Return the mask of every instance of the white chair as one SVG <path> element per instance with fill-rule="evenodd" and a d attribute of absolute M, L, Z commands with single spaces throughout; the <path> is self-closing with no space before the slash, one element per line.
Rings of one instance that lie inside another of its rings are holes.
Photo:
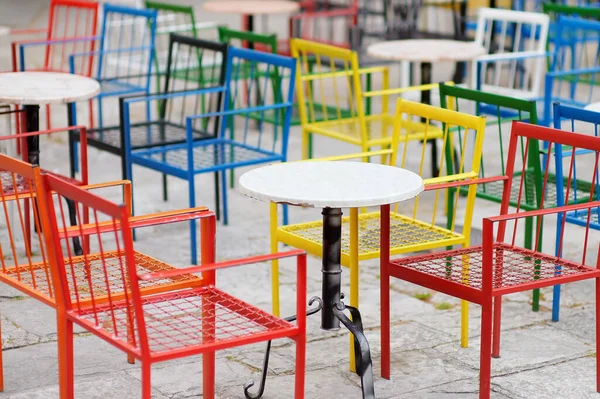
<path fill-rule="evenodd" d="M 487 92 L 524 99 L 541 99 L 542 82 L 546 69 L 546 61 L 547 53 L 546 46 L 550 20 L 547 14 L 500 9 L 482 8 L 479 11 L 475 42 L 485 47 L 488 53 L 475 59 L 472 65 L 473 69 L 471 76 L 473 88 Z"/>

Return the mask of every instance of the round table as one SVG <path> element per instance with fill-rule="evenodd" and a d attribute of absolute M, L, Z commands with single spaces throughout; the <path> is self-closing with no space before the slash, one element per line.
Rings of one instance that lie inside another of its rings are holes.
<path fill-rule="evenodd" d="M 71 103 L 92 98 L 100 92 L 100 85 L 96 80 L 83 76 L 64 73 L 46 72 L 11 72 L 9 73 L 0 73 L 0 103 L 19 105 L 24 105 L 26 119 L 25 132 L 34 132 L 39 130 L 39 106 L 50 104 L 68 104 L 69 116 L 71 112 Z M 28 137 L 28 161 L 35 165 L 39 164 L 39 136 Z M 71 123 L 71 116 L 68 121 Z"/>
<path fill-rule="evenodd" d="M 600 102 L 595 102 L 597 103 L 592 103 L 584 107 L 585 110 L 593 111 L 598 112 L 600 112 Z"/>
<path fill-rule="evenodd" d="M 5 26 L 0 26 L 0 36 L 5 36 L 10 34 L 11 33 L 11 29 L 9 27 Z"/>
<path fill-rule="evenodd" d="M 352 162 L 326 162 L 312 161 L 276 164 L 251 170 L 240 177 L 240 192 L 254 199 L 298 206 L 322 208 L 323 222 L 322 273 L 322 301 L 321 328 L 325 330 L 339 330 L 340 320 L 355 337 L 355 343 L 361 354 L 366 354 L 367 362 L 358 367 L 363 383 L 363 397 L 374 397 L 374 388 L 372 384 L 372 370 L 368 342 L 363 334 L 358 309 L 348 307 L 352 315 L 352 322 L 343 312 L 346 306 L 341 299 L 341 250 L 342 208 L 355 208 L 371 206 L 385 206 L 414 198 L 424 189 L 423 181 L 419 175 L 400 168 L 372 163 Z"/>
<path fill-rule="evenodd" d="M 254 15 L 268 15 L 292 13 L 300 10 L 300 4 L 294 1 L 282 0 L 225 0 L 221 1 L 209 1 L 203 4 L 203 8 L 208 11 L 220 13 L 228 13 L 247 15 L 247 25 L 246 29 L 249 31 L 254 31 Z"/>

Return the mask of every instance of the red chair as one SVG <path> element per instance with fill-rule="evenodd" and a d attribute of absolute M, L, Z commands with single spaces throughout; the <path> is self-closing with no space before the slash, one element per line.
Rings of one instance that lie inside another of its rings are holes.
<path fill-rule="evenodd" d="M 489 398 L 491 386 L 491 357 L 499 357 L 501 305 L 502 295 L 588 279 L 596 279 L 596 299 L 600 291 L 600 246 L 590 238 L 591 209 L 600 207 L 599 198 L 592 193 L 597 190 L 592 183 L 588 202 L 552 208 L 552 199 L 548 199 L 548 208 L 544 208 L 546 190 L 552 156 L 547 157 L 547 163 L 533 172 L 544 182 L 541 191 L 524 181 L 528 157 L 540 155 L 538 140 L 547 140 L 549 153 L 567 151 L 572 155 L 562 164 L 567 192 L 575 187 L 575 177 L 597 183 L 599 175 L 600 138 L 522 123 L 513 122 L 505 175 L 497 178 L 479 179 L 478 183 L 500 180 L 504 181 L 504 187 L 500 215 L 483 219 L 483 245 L 391 260 L 389 252 L 389 206 L 383 207 L 381 222 L 381 303 L 382 377 L 390 379 L 390 278 L 395 277 L 449 295 L 482 305 L 480 368 L 480 398 Z M 565 238 L 582 245 L 575 251 L 557 251 L 558 256 L 554 256 L 555 250 L 545 243 L 544 249 L 548 254 L 541 252 L 542 232 L 553 239 L 557 224 L 551 217 L 556 215 L 559 221 L 558 246 L 562 249 Z M 526 218 L 533 218 L 536 227 L 533 250 L 517 246 L 524 235 Z M 587 220 L 577 226 L 564 223 L 564 214 L 575 210 L 588 213 Z M 596 158 L 584 168 L 579 167 L 575 176 L 574 153 L 591 152 Z M 536 195 L 541 205 L 539 210 L 521 211 L 520 206 L 528 195 Z M 511 192 L 518 192 L 516 211 L 509 213 Z M 449 188 L 449 195 L 459 195 L 454 183 L 445 183 L 436 188 Z M 600 359 L 596 356 L 597 389 L 600 393 Z M 596 333 L 600 334 L 600 306 L 596 304 Z M 522 144 L 525 149 L 523 158 L 519 149 Z M 597 339 L 596 350 L 600 351 Z"/>
<path fill-rule="evenodd" d="M 50 0 L 48 26 L 44 29 L 13 31 L 11 35 L 45 35 L 38 39 L 20 40 L 12 43 L 12 61 L 13 71 L 37 71 L 70 73 L 69 56 L 74 53 L 86 53 L 95 51 L 96 41 L 91 39 L 95 38 L 97 34 L 98 16 L 99 3 L 94 0 Z M 87 62 L 82 62 L 80 66 L 76 72 L 87 77 L 91 76 L 92 70 L 91 56 Z M 51 128 L 50 108 L 47 104 L 46 109 L 47 128 Z M 38 51 L 43 47 L 43 58 L 39 60 L 33 52 Z M 92 104 L 90 100 L 90 113 Z"/>
<path fill-rule="evenodd" d="M 198 354 L 203 354 L 203 398 L 214 398 L 215 351 L 227 348 L 285 337 L 296 340 L 296 369 L 295 398 L 304 398 L 306 303 L 306 254 L 300 250 L 215 263 L 215 215 L 204 208 L 192 210 L 200 221 L 202 266 L 174 269 L 165 263 L 152 258 L 153 263 L 166 265 L 163 271 L 151 272 L 141 269 L 149 257 L 133 249 L 132 226 L 137 228 L 126 206 L 118 205 L 49 175 L 43 175 L 43 188 L 38 194 L 45 215 L 43 229 L 49 253 L 59 316 L 59 365 L 65 367 L 66 373 L 62 382 L 66 390 L 63 399 L 73 398 L 73 322 L 141 361 L 142 375 L 142 398 L 151 399 L 151 364 Z M 215 287 L 216 270 L 253 263 L 260 263 L 288 257 L 297 257 L 297 313 L 299 317 L 296 324 L 285 321 L 240 300 Z M 75 202 L 79 221 L 89 209 L 90 222 L 69 228 L 61 201 L 55 201 L 58 194 Z M 64 242 L 76 236 L 84 243 L 84 254 L 76 257 Z M 150 285 L 156 282 L 180 278 L 200 273 L 200 278 L 182 281 L 176 287 Z M 87 276 L 75 273 L 82 265 L 95 270 L 96 284 L 92 284 Z M 164 223 L 190 220 L 188 213 L 168 218 Z M 81 289 L 84 285 L 88 294 L 85 298 L 77 294 Z"/>

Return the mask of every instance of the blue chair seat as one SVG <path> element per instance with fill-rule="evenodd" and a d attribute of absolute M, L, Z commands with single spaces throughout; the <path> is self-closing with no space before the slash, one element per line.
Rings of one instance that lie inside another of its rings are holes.
<path fill-rule="evenodd" d="M 271 152 L 227 139 L 194 141 L 193 158 L 193 174 L 198 174 L 232 169 L 247 166 L 284 160 L 281 153 Z M 163 146 L 148 149 L 138 150 L 131 152 L 131 159 L 132 163 L 144 166 L 162 172 L 168 171 L 172 175 L 187 179 L 190 171 L 188 160 L 188 150 L 187 143 Z"/>

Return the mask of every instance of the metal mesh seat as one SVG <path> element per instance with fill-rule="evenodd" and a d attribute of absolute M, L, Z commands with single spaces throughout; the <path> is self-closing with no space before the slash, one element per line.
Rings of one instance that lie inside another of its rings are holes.
<path fill-rule="evenodd" d="M 581 265 L 564 259 L 530 250 L 501 243 L 496 243 L 493 247 L 493 260 L 495 267 L 493 274 L 492 285 L 493 289 L 503 289 L 514 290 L 532 283 L 546 283 L 551 286 L 551 280 L 561 277 L 566 277 L 578 279 L 587 279 L 591 275 L 597 275 L 597 269 Z M 415 257 L 394 260 L 390 261 L 390 265 L 408 269 L 444 280 L 479 290 L 482 290 L 482 262 L 483 250 L 481 246 Z"/>
<path fill-rule="evenodd" d="M 157 121 L 153 122 L 132 124 L 130 130 L 131 149 L 148 148 L 161 145 L 174 144 L 185 142 L 186 138 L 186 127 L 168 121 Z M 121 143 L 121 134 L 120 127 L 111 127 L 113 128 L 95 129 L 88 132 L 88 143 L 93 142 L 96 147 L 104 144 L 109 151 L 120 155 Z M 193 136 L 195 140 L 207 138 L 214 135 L 208 132 L 195 130 Z"/>
<path fill-rule="evenodd" d="M 159 356 L 163 352 L 186 349 L 199 350 L 218 344 L 236 344 L 241 340 L 267 333 L 282 334 L 289 333 L 296 329 L 294 325 L 213 287 L 201 287 L 194 289 L 182 290 L 162 295 L 158 298 L 142 297 L 142 305 L 148 337 L 148 343 L 152 354 Z M 106 323 L 106 333 L 113 334 L 117 330 L 126 331 L 128 319 L 127 302 L 115 303 L 110 309 L 97 308 L 95 312 L 81 312 L 81 317 L 93 323 L 96 316 L 102 326 L 102 319 L 111 319 L 111 323 Z M 207 323 L 215 324 L 210 328 L 206 328 Z M 112 323 L 113 316 L 116 322 Z"/>
<path fill-rule="evenodd" d="M 417 251 L 423 248 L 429 248 L 431 244 L 448 245 L 464 240 L 464 236 L 460 234 L 441 227 L 422 222 L 399 214 L 395 213 L 391 215 L 390 228 L 390 252 L 395 253 L 403 253 L 411 251 Z M 380 215 L 378 211 L 359 215 L 358 220 L 359 227 L 358 238 L 358 252 L 359 260 L 370 259 L 379 254 L 380 230 Z M 306 243 L 301 248 L 318 248 L 316 255 L 321 256 L 320 249 L 322 241 L 323 224 L 321 220 L 313 222 L 284 226 L 279 227 L 280 234 L 278 238 L 285 243 L 293 242 L 297 244 L 300 239 Z M 350 257 L 350 218 L 347 216 L 342 218 L 342 239 L 341 243 L 342 257 Z M 294 240 L 286 240 L 290 236 L 294 236 Z"/>

